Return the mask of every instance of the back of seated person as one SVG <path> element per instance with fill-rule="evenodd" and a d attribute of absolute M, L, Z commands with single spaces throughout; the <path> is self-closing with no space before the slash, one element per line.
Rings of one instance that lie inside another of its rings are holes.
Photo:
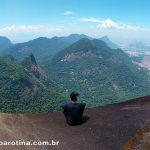
<path fill-rule="evenodd" d="M 77 103 L 77 96 L 79 96 L 79 94 L 74 92 L 73 91 L 70 95 L 71 101 L 71 103 L 65 104 L 61 106 L 63 108 L 63 112 L 66 119 L 66 122 L 70 125 L 77 125 L 82 123 L 83 121 L 83 115 L 84 109 L 86 104 L 84 103 Z"/>

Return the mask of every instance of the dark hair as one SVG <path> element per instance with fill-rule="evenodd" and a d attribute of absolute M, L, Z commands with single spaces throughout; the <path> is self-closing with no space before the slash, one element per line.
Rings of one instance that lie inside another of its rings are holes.
<path fill-rule="evenodd" d="M 75 92 L 72 92 L 70 95 L 70 97 L 72 101 L 76 101 L 76 97 L 80 95 L 79 94 Z"/>

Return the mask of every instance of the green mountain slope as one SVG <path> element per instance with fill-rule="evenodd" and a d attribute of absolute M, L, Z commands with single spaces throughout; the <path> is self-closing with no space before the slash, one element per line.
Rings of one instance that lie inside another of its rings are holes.
<path fill-rule="evenodd" d="M 21 60 L 26 57 L 31 53 L 33 53 L 39 62 L 50 63 L 48 62 L 52 60 L 51 59 L 56 53 L 69 46 L 75 42 L 84 38 L 92 39 L 92 38 L 86 35 L 82 34 L 71 34 L 71 35 L 64 37 L 54 37 L 49 39 L 49 38 L 44 37 L 40 37 L 38 38 L 27 42 L 21 43 L 16 44 L 11 46 L 10 44 L 8 49 L 8 45 L 3 51 L 2 54 L 8 55 L 8 54 L 13 56 L 16 58 Z M 109 40 L 107 36 L 101 38 L 99 39 L 103 41 L 110 47 L 116 48 L 117 47 L 114 43 Z"/>
<path fill-rule="evenodd" d="M 0 78 L 0 112 L 14 112 L 18 113 L 33 112 L 33 113 L 38 112 L 44 112 L 60 110 L 60 105 L 58 105 L 68 100 L 64 94 L 60 94 L 60 89 L 52 78 L 52 75 L 50 79 L 49 75 L 43 78 L 39 71 L 39 75 L 38 78 L 36 73 L 35 75 L 35 70 L 32 70 L 32 65 L 36 65 L 37 69 L 36 71 L 38 72 L 39 67 L 33 58 L 35 56 L 31 55 L 27 58 L 20 64 L 18 62 L 11 59 L 5 58 L 0 57 L 0 73 L 1 71 Z"/>
<path fill-rule="evenodd" d="M 95 106 L 103 104 L 118 102 L 149 94 L 150 90 L 150 83 L 148 79 L 149 75 L 148 75 L 146 70 L 144 70 L 133 64 L 131 59 L 120 49 L 112 49 L 108 47 L 105 43 L 99 40 L 94 39 L 94 40 L 85 39 L 81 39 L 81 40 L 73 44 L 69 47 L 58 53 L 53 59 L 51 66 L 49 66 L 49 69 L 55 71 L 58 81 L 65 86 L 65 90 L 72 91 L 72 90 L 79 91 L 81 96 L 79 100 L 87 102 L 88 106 Z"/>
<path fill-rule="evenodd" d="M 63 41 L 56 37 L 50 39 L 48 38 L 41 37 L 24 43 L 15 44 L 15 45 L 9 48 L 4 50 L 3 53 L 4 54 L 10 54 L 16 58 L 18 59 L 22 59 L 26 57 L 31 53 L 33 53 L 37 59 L 38 61 L 43 59 L 44 58 L 48 56 L 50 57 L 50 56 L 55 54 L 62 49 L 68 46 L 70 44 L 68 43 Z"/>

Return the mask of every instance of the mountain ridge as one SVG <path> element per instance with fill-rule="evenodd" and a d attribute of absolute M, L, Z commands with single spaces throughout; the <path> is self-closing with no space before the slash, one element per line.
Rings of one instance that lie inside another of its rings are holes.
<path fill-rule="evenodd" d="M 31 99 L 27 97 L 26 98 L 28 92 L 31 91 L 31 94 L 36 94 L 30 96 L 32 100 L 32 103 L 37 107 L 33 109 L 33 107 L 26 109 L 27 111 L 37 112 L 48 111 L 48 107 L 50 107 L 50 111 L 56 111 L 60 110 L 59 105 L 61 102 L 61 96 L 66 95 L 64 97 L 73 91 L 80 91 L 79 102 L 86 102 L 88 107 L 94 107 L 100 105 L 104 105 L 110 103 L 115 103 L 142 96 L 148 95 L 150 90 L 149 77 L 147 70 L 132 63 L 132 59 L 125 53 L 120 49 L 112 49 L 104 42 L 100 40 L 96 39 L 83 38 L 58 52 L 51 58 L 48 56 L 48 61 L 43 58 L 43 62 L 39 62 L 36 56 L 32 54 L 24 59 L 16 61 L 9 57 L 5 59 L 7 65 L 1 63 L 1 74 L 2 78 L 1 83 L 2 87 L 1 90 L 3 97 L 7 97 L 6 98 L 3 102 L 8 102 L 10 98 L 13 102 L 13 100 L 17 94 L 13 96 L 10 95 L 13 94 L 8 87 L 12 87 L 13 90 L 18 92 L 22 90 L 21 94 L 23 94 L 25 99 Z M 35 51 L 38 46 L 40 46 L 38 50 L 43 52 L 39 43 L 42 40 L 45 44 L 45 40 L 48 46 L 57 43 L 50 43 L 48 38 L 39 37 L 41 38 L 34 40 L 34 45 L 31 46 L 36 45 Z M 53 98 L 50 102 L 48 92 L 49 92 L 57 99 L 55 102 Z M 11 86 L 14 81 L 12 79 L 12 73 L 17 75 L 14 79 L 16 82 L 15 86 Z M 30 90 L 30 86 L 26 86 L 26 83 L 31 83 L 33 86 L 33 90 Z M 49 40 L 53 41 L 57 42 L 58 38 L 55 37 Z M 28 47 L 24 47 L 23 51 L 28 51 L 27 55 L 29 54 Z M 12 110 L 16 112 L 20 111 L 20 107 L 17 102 L 18 110 Z M 3 88 L 3 82 L 7 82 L 6 87 L 7 88 Z M 28 45 L 32 44 L 33 41 L 28 41 Z M 68 97 L 62 100 L 62 101 L 68 101 Z M 23 99 L 19 93 L 19 100 Z M 38 99 L 36 104 L 36 95 L 39 98 Z M 44 109 L 43 105 L 39 105 L 39 103 L 44 103 Z M 5 74 L 8 75 L 8 78 L 5 77 Z M 61 93 L 59 94 L 58 98 L 56 93 Z M 5 112 L 7 112 L 7 108 L 5 107 Z M 33 82 L 27 82 L 32 80 L 33 78 Z M 1 108 L 5 106 L 3 103 Z M 25 79 L 22 80 L 23 76 Z M 29 102 L 27 105 L 29 107 Z M 46 102 L 48 104 L 46 107 Z M 36 92 L 33 91 L 36 89 Z M 54 107 L 52 107 L 52 103 Z"/>
<path fill-rule="evenodd" d="M 95 39 L 91 40 L 87 39 L 82 39 L 74 43 L 57 54 L 52 60 L 52 64 L 48 66 L 48 69 L 54 71 L 60 83 L 64 85 L 69 91 L 73 90 L 80 91 L 81 95 L 85 95 L 80 99 L 87 102 L 89 106 L 95 106 L 95 104 L 104 104 L 108 103 L 115 102 L 120 99 L 120 100 L 124 99 L 125 100 L 133 98 L 135 95 L 138 97 L 140 93 L 148 94 L 150 89 L 148 78 L 148 75 L 146 74 L 146 70 L 139 70 L 137 66 L 132 63 L 132 59 L 130 59 L 126 53 L 119 49 L 112 49 L 107 46 L 103 41 Z M 53 68 L 54 64 L 56 66 Z"/>
<path fill-rule="evenodd" d="M 26 57 L 31 53 L 33 53 L 36 57 L 39 61 L 40 60 L 49 55 L 50 56 L 56 54 L 57 52 L 58 51 L 68 46 L 68 43 L 62 41 L 55 37 L 53 38 L 39 37 L 39 38 L 32 40 L 31 40 L 27 42 L 15 44 L 15 45 L 9 48 L 4 50 L 3 53 L 4 54 L 8 54 L 12 55 L 16 58 L 21 60 Z"/>
<path fill-rule="evenodd" d="M 18 59 L 22 59 L 26 57 L 31 53 L 33 53 L 39 61 L 40 60 L 48 58 L 46 57 L 51 57 L 57 53 L 58 52 L 76 42 L 82 39 L 86 38 L 91 40 L 95 38 L 93 38 L 83 34 L 70 34 L 69 36 L 59 37 L 56 36 L 51 38 L 44 37 L 40 37 L 26 42 L 20 43 L 15 44 L 10 46 L 9 48 L 5 48 L 2 52 L 2 54 L 8 54 L 12 55 L 16 58 Z M 107 37 L 107 41 L 106 38 L 101 38 L 103 42 L 104 41 L 108 46 L 115 45 Z"/>

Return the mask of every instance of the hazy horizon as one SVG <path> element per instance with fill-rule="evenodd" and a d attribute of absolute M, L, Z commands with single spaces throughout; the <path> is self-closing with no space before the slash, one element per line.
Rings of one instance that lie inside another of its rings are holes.
<path fill-rule="evenodd" d="M 123 0 L 122 1 L 116 0 L 110 0 L 100 1 L 96 0 L 92 1 L 80 0 L 73 1 L 67 0 L 44 0 L 46 1 L 38 0 L 1 0 L 0 11 L 0 18 L 1 22 L 0 29 L 0 36 L 5 36 L 9 38 L 13 43 L 24 42 L 40 37 L 46 37 L 50 38 L 54 36 L 67 36 L 70 34 L 85 34 L 92 37 L 97 38 L 102 37 L 106 35 L 114 42 L 118 44 L 121 43 L 128 43 L 135 40 L 144 41 L 149 41 L 150 37 L 150 26 L 148 20 L 150 10 L 149 8 L 150 2 L 145 0 L 141 1 L 137 1 Z"/>

